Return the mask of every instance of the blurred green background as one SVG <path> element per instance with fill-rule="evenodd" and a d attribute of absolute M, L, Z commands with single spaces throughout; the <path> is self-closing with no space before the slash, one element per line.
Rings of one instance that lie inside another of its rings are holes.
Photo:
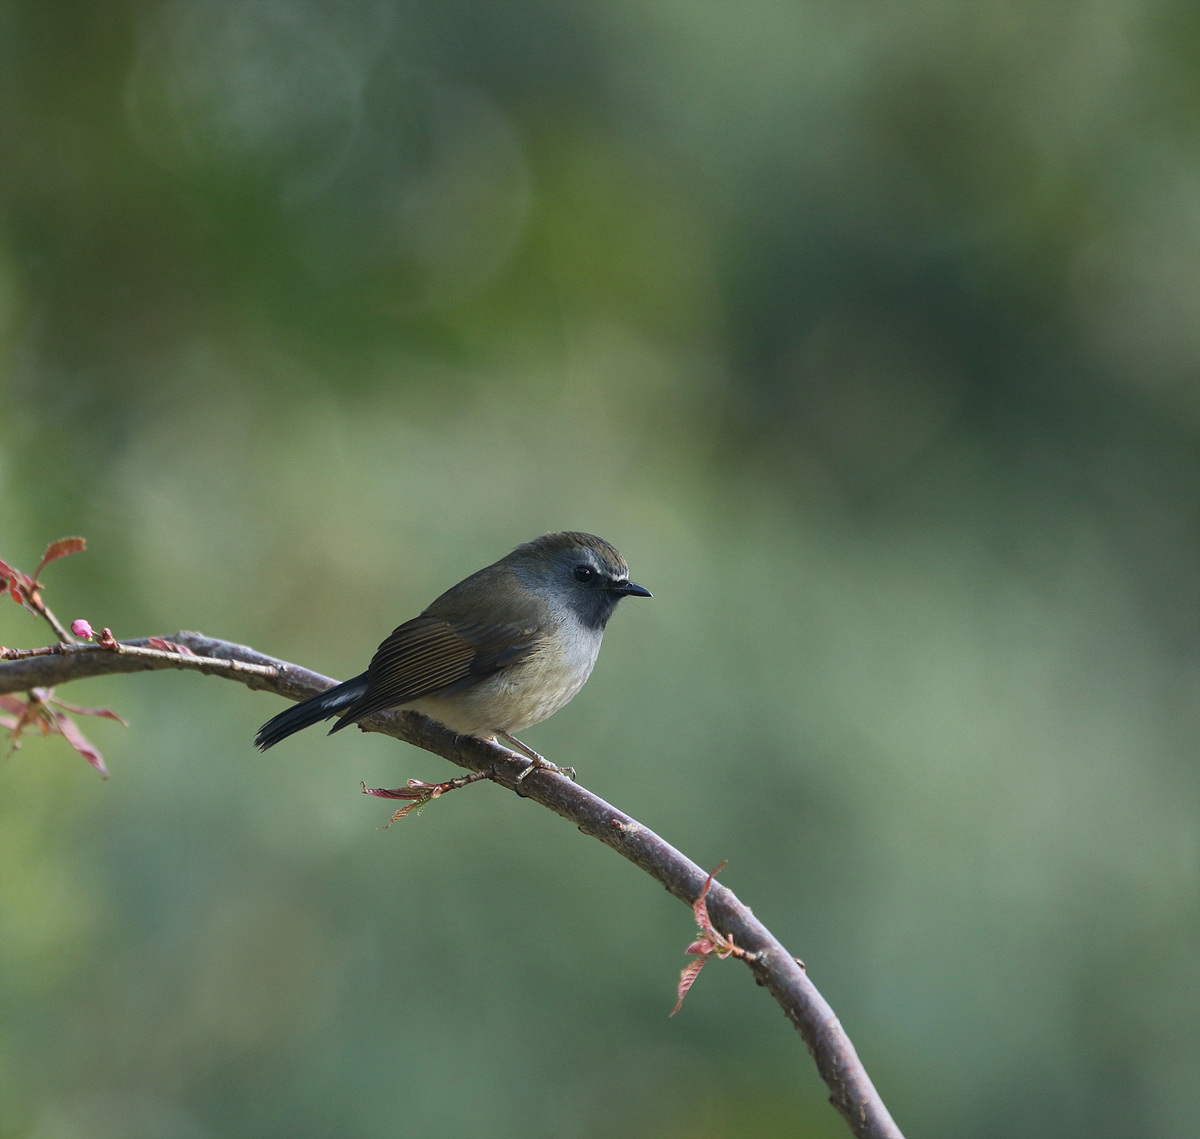
<path fill-rule="evenodd" d="M 1200 1111 L 1200 604 L 1200 8 L 1182 1 L 670 2 L 290 0 L 68 4 L 7 0 L 0 7 L 0 556 L 31 571 L 49 539 L 83 533 L 91 549 L 46 570 L 49 604 L 126 637 L 196 628 L 344 677 L 360 670 L 380 637 L 459 578 L 544 530 L 589 529 L 616 543 L 656 600 L 621 608 L 588 688 L 527 740 L 709 867 L 728 857 L 724 878 L 807 964 L 911 1137 L 1192 1137 Z M 389 807 L 358 788 L 450 776 L 443 761 L 386 739 L 310 732 L 263 757 L 249 741 L 280 701 L 194 674 L 81 682 L 62 697 L 117 708 L 132 724 L 87 723 L 114 773 L 106 784 L 58 739 L 31 739 L 0 767 L 0 1135 L 5 1139 L 199 1139 L 225 1137 L 844 1136 L 797 1034 L 736 964 L 708 967 L 677 1018 L 667 1019 L 692 917 L 645 877 L 550 814 L 485 785 L 381 832 Z M 48 630 L 5 603 L 0 644 L 44 644 Z"/>

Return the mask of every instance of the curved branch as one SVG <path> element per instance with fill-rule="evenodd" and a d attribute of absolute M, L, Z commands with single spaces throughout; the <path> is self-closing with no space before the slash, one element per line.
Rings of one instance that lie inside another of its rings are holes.
<path fill-rule="evenodd" d="M 859 1139 L 904 1139 L 871 1082 L 841 1024 L 796 959 L 729 889 L 714 882 L 707 893 L 708 911 L 715 927 L 738 944 L 758 984 L 766 987 L 802 1035 L 831 1094 L 830 1099 Z M 180 632 L 165 638 L 198 654 L 194 657 L 159 651 L 131 652 L 120 649 L 148 649 L 149 639 L 121 642 L 116 650 L 95 645 L 67 645 L 38 656 L 0 662 L 0 693 L 23 691 L 97 675 L 169 668 L 196 669 L 299 700 L 336 684 L 330 678 L 248 648 L 193 632 Z M 648 828 L 564 776 L 538 770 L 521 782 L 521 793 L 558 814 L 644 870 L 681 901 L 693 906 L 706 885 L 706 872 Z M 473 772 L 494 767 L 494 780 L 512 790 L 531 761 L 493 742 L 458 734 L 417 713 L 392 711 L 369 717 L 362 726 L 418 746 Z"/>

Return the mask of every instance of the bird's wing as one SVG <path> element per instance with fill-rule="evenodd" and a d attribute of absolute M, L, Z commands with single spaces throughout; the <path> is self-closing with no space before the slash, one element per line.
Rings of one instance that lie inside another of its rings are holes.
<path fill-rule="evenodd" d="M 407 704 L 423 696 L 448 689 L 462 690 L 500 669 L 520 662 L 532 653 L 545 632 L 535 623 L 503 624 L 459 624 L 425 613 L 399 626 L 381 643 L 368 668 L 368 690 L 339 718 L 335 731 L 378 711 Z"/>

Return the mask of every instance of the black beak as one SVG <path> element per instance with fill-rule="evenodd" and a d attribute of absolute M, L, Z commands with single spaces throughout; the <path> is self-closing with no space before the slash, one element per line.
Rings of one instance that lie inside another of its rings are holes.
<path fill-rule="evenodd" d="M 641 586 L 626 580 L 626 581 L 613 582 L 609 590 L 619 596 L 624 596 L 653 597 L 650 591 Z"/>

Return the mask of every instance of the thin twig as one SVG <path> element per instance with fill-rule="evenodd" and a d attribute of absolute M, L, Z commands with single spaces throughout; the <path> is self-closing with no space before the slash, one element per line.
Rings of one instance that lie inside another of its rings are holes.
<path fill-rule="evenodd" d="M 63 646 L 58 644 L 29 649 L 20 649 L 0 647 L 0 660 L 14 660 L 51 655 L 61 652 Z"/>
<path fill-rule="evenodd" d="M 106 673 L 161 669 L 191 670 L 237 679 L 247 676 L 257 676 L 269 679 L 278 676 L 278 666 L 244 662 L 239 660 L 178 653 L 147 647 L 145 641 L 128 641 L 106 645 L 87 643 L 65 643 L 32 650 L 7 649 L 0 652 L 0 660 L 29 661 L 57 657 L 90 659 L 116 655 L 132 661 L 132 667 L 73 668 L 58 682 Z M 4 681 L 0 679 L 0 691 L 25 691 L 27 686 L 3 687 Z M 33 679 L 31 685 L 44 686 L 40 680 Z"/>
<path fill-rule="evenodd" d="M 767 988 L 803 1037 L 831 1094 L 830 1099 L 858 1139 L 904 1139 L 868 1076 L 842 1026 L 799 962 L 728 888 L 712 882 L 705 899 L 712 924 L 745 952 L 741 958 L 761 985 Z M 146 648 L 146 641 L 120 642 L 120 652 L 93 646 L 61 646 L 58 653 L 0 662 L 0 694 L 49 686 L 90 676 L 163 668 L 196 669 L 299 700 L 331 687 L 335 681 L 296 665 L 271 658 L 251 648 L 182 631 L 165 639 L 192 649 L 196 658 Z M 558 814 L 644 870 L 690 907 L 699 899 L 709 875 L 648 828 L 564 776 L 535 770 L 520 785 L 521 794 Z M 456 734 L 432 720 L 412 712 L 389 712 L 370 717 L 362 727 L 414 744 L 475 773 L 494 768 L 493 780 L 513 790 L 531 761 L 493 742 Z"/>
<path fill-rule="evenodd" d="M 62 644 L 71 645 L 76 643 L 76 639 L 70 631 L 62 624 L 51 610 L 39 598 L 34 603 L 35 610 L 47 621 Z"/>

